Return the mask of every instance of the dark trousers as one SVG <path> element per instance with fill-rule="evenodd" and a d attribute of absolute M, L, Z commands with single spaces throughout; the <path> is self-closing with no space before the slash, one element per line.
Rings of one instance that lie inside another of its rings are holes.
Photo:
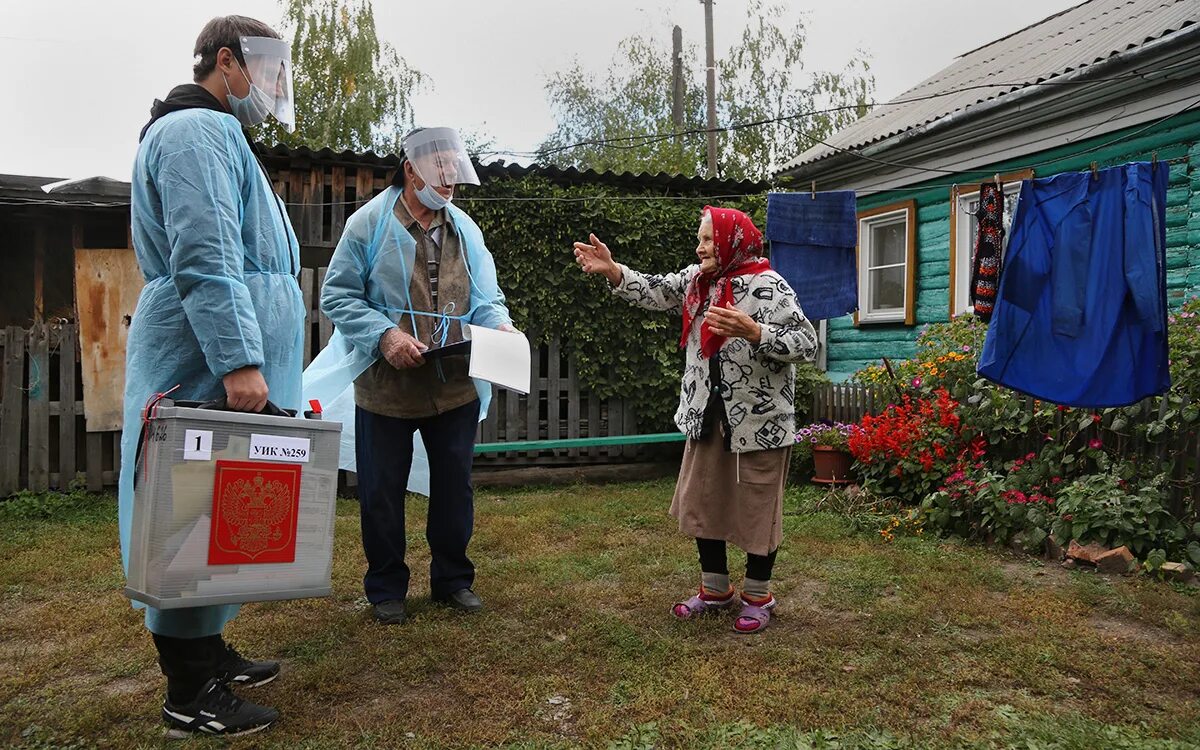
<path fill-rule="evenodd" d="M 175 638 L 151 633 L 159 656 L 159 664 L 168 684 L 168 698 L 173 705 L 179 706 L 191 703 L 208 680 L 215 677 L 228 656 L 227 647 L 221 635 L 217 635 L 191 639 Z"/>
<path fill-rule="evenodd" d="M 406 565 L 405 500 L 412 461 L 414 432 L 420 431 L 429 461 L 430 491 L 426 536 L 431 552 L 430 587 L 433 598 L 443 598 L 474 583 L 474 567 L 466 552 L 472 534 L 474 510 L 471 470 L 480 403 L 476 401 L 433 417 L 407 420 L 380 415 L 356 408 L 356 456 L 363 545 L 369 566 L 363 582 L 368 600 L 373 604 L 407 598 L 411 569 Z"/>
<path fill-rule="evenodd" d="M 696 538 L 702 571 L 707 573 L 728 574 L 727 555 L 727 546 L 725 540 L 717 540 Z M 766 556 L 747 553 L 746 577 L 757 580 L 770 581 L 778 549 L 772 551 Z"/>

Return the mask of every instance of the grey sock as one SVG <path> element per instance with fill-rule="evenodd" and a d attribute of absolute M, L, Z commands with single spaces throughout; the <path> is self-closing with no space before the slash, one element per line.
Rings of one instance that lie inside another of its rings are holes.
<path fill-rule="evenodd" d="M 704 593 L 713 596 L 720 596 L 730 592 L 730 578 L 728 573 L 723 574 L 706 572 L 702 572 L 702 585 Z"/>
<path fill-rule="evenodd" d="M 748 596 L 754 599 L 763 599 L 770 596 L 770 580 L 759 580 L 745 577 L 743 585 L 743 593 Z"/>

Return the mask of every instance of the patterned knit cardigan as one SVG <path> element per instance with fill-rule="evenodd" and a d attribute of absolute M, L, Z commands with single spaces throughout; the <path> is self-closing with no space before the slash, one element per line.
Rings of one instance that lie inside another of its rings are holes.
<path fill-rule="evenodd" d="M 794 384 L 796 362 L 814 360 L 818 343 L 816 332 L 798 305 L 794 293 L 785 280 L 772 270 L 757 275 L 732 277 L 734 305 L 762 325 L 761 341 L 757 346 L 742 338 L 730 338 L 718 353 L 721 378 L 720 391 L 731 432 L 730 448 L 737 453 L 791 446 L 795 441 Z M 699 272 L 698 264 L 668 275 L 644 275 L 621 264 L 622 280 L 612 291 L 615 295 L 645 309 L 681 312 L 688 285 Z M 700 357 L 700 321 L 692 328 L 687 343 L 686 362 L 675 424 L 688 438 L 699 439 L 711 390 L 709 362 Z"/>

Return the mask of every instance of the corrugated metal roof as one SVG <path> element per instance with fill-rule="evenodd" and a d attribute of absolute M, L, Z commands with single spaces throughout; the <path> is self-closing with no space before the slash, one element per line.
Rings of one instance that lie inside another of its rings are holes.
<path fill-rule="evenodd" d="M 497 161 L 484 164 L 474 163 L 481 182 L 503 179 L 517 179 L 530 174 L 538 175 L 557 185 L 606 185 L 637 191 L 654 190 L 669 194 L 698 195 L 742 195 L 763 193 L 767 187 L 767 182 L 725 180 L 690 177 L 667 173 L 620 173 L 536 165 L 526 166 Z M 58 178 L 0 174 L 0 198 L 16 198 L 32 204 L 89 206 L 101 204 L 128 205 L 130 193 L 130 183 L 99 177 L 78 180 L 48 195 L 41 189 L 44 185 L 59 182 Z M 359 165 L 394 169 L 400 162 L 396 155 L 380 155 L 373 152 L 335 151 L 328 148 L 315 151 L 305 147 L 293 148 L 280 144 L 270 147 L 259 147 L 266 159 L 306 159 L 318 164 L 331 162 L 351 166 Z"/>
<path fill-rule="evenodd" d="M 751 194 L 763 192 L 767 187 L 766 182 L 748 180 L 744 181 L 691 177 L 670 173 L 597 172 L 591 169 L 581 171 L 573 167 L 563 169 L 555 166 L 506 164 L 501 161 L 477 166 L 481 180 L 486 176 L 497 177 L 502 175 L 517 178 L 530 174 L 539 175 L 555 183 L 568 184 L 606 184 L 634 190 L 654 189 L 684 193 L 693 192 L 731 194 Z"/>
<path fill-rule="evenodd" d="M 668 173 L 640 173 L 585 170 L 539 165 L 522 166 L 498 160 L 484 164 L 475 161 L 476 170 L 481 180 L 522 177 L 529 174 L 535 174 L 561 185 L 602 184 L 639 190 L 651 188 L 684 193 L 754 194 L 766 190 L 767 182 L 740 181 L 691 177 Z M 311 159 L 315 161 L 366 165 L 376 167 L 395 168 L 399 163 L 399 157 L 393 154 L 381 155 L 371 152 L 362 153 L 351 151 L 336 152 L 328 148 L 314 151 L 305 147 L 292 148 L 281 144 L 264 148 L 265 155 L 270 157 Z"/>
<path fill-rule="evenodd" d="M 129 205 L 130 184 L 102 176 L 73 181 L 49 194 L 42 187 L 63 181 L 57 178 L 0 174 L 0 200 L 5 206 L 24 205 L 53 205 L 87 207 L 120 206 Z"/>
<path fill-rule="evenodd" d="M 1102 62 L 1179 31 L 1200 21 L 1200 0 L 1090 0 L 959 57 L 953 64 L 892 100 L 905 103 L 877 107 L 860 120 L 831 136 L 828 143 L 840 150 L 859 148 L 928 124 L 976 105 Z M 784 171 L 836 154 L 836 149 L 819 143 L 785 166 Z"/>

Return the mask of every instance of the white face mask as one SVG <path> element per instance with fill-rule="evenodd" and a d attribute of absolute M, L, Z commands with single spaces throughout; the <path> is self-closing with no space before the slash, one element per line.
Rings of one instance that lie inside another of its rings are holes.
<path fill-rule="evenodd" d="M 226 83 L 228 93 L 227 97 L 232 113 L 243 126 L 250 127 L 260 124 L 273 112 L 273 99 L 254 83 L 250 82 L 250 90 L 247 96 L 243 98 L 236 97 L 229 86 L 227 77 L 223 77 Z M 239 68 L 249 83 L 249 77 L 239 62 Z"/>
<path fill-rule="evenodd" d="M 434 211 L 440 210 L 449 204 L 452 201 L 438 193 L 428 182 L 424 187 L 414 192 L 421 203 L 428 208 Z"/>

